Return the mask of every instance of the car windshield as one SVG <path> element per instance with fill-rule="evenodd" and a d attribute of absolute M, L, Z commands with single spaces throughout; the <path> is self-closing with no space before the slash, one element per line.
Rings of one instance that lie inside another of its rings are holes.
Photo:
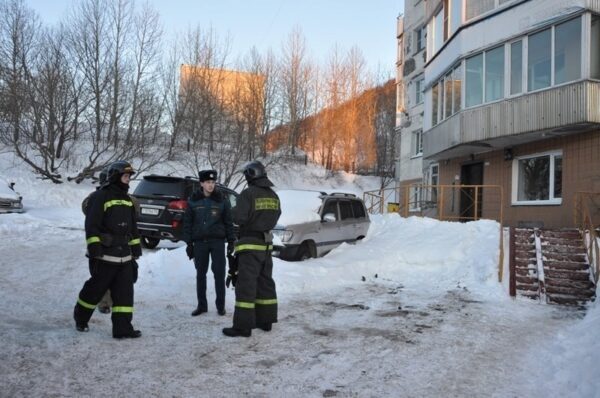
<path fill-rule="evenodd" d="M 276 192 L 280 198 L 282 215 L 277 223 L 283 226 L 305 223 L 306 222 L 320 221 L 319 210 L 322 203 L 321 193 L 316 191 L 288 190 L 281 190 Z"/>
<path fill-rule="evenodd" d="M 158 196 L 183 197 L 185 193 L 184 190 L 184 184 L 182 180 L 164 179 L 160 179 L 158 180 L 146 178 L 139 183 L 134 192 L 134 195 L 147 196 Z"/>

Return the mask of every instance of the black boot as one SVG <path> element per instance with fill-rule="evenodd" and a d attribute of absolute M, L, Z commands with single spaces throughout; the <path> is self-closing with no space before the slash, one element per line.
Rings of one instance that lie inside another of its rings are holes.
<path fill-rule="evenodd" d="M 249 329 L 239 329 L 232 327 L 230 328 L 226 328 L 222 329 L 223 334 L 230 337 L 250 337 L 251 335 L 251 330 Z"/>
<path fill-rule="evenodd" d="M 218 315 L 222 316 L 226 315 L 226 310 L 224 309 L 218 309 Z"/>
<path fill-rule="evenodd" d="M 111 308 L 107 306 L 99 306 L 97 307 L 99 312 L 105 314 L 109 314 L 111 312 Z"/>
<path fill-rule="evenodd" d="M 77 305 L 75 305 L 73 315 L 76 325 L 76 330 L 80 332 L 88 332 L 89 330 L 88 324 L 87 322 L 79 321 L 78 318 L 77 314 L 78 310 Z"/>
<path fill-rule="evenodd" d="M 88 324 L 86 323 L 77 323 L 76 321 L 76 330 L 80 332 L 88 332 L 89 330 Z"/>
<path fill-rule="evenodd" d="M 258 324 L 257 327 L 258 328 L 266 332 L 268 332 L 272 330 L 272 324 L 270 323 L 266 323 L 264 324 Z"/>
<path fill-rule="evenodd" d="M 126 333 L 120 334 L 113 334 L 113 338 L 119 339 L 126 338 L 137 338 L 141 337 L 142 334 L 141 331 L 137 330 L 131 330 L 131 331 Z"/>
<path fill-rule="evenodd" d="M 191 316 L 197 316 L 208 311 L 201 309 L 199 307 L 195 309 L 191 314 Z"/>

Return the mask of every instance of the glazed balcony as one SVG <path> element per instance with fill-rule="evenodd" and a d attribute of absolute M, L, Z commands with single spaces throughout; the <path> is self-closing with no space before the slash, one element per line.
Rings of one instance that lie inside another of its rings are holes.
<path fill-rule="evenodd" d="M 428 159 L 437 160 L 446 159 L 508 147 L 542 139 L 547 136 L 568 135 L 600 128 L 600 81 L 592 80 L 583 80 L 571 83 L 463 110 L 444 120 L 424 133 L 423 138 L 423 156 Z"/>

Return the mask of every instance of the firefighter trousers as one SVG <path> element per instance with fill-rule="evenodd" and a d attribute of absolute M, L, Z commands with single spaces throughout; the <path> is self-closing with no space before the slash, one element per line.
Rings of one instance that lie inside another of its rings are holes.
<path fill-rule="evenodd" d="M 252 329 L 258 326 L 277 322 L 277 303 L 275 283 L 272 277 L 273 264 L 271 254 L 263 243 L 262 245 L 236 245 L 236 254 L 238 258 L 238 275 L 235 290 L 236 300 L 233 321 L 233 327 L 239 329 Z M 249 246 L 253 249 L 244 249 Z"/>
<path fill-rule="evenodd" d="M 96 307 L 107 290 L 110 289 L 113 302 L 111 319 L 113 327 L 113 335 L 122 335 L 130 333 L 133 329 L 131 322 L 132 320 L 134 295 L 133 282 L 133 267 L 132 262 L 115 263 L 94 259 L 90 265 L 91 273 L 91 278 L 85 282 L 80 292 L 74 311 L 74 318 L 77 323 L 88 323 Z"/>

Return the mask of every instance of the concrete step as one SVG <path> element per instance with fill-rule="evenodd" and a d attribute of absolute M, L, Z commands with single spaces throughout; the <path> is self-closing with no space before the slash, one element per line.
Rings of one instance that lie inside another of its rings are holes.
<path fill-rule="evenodd" d="M 516 267 L 515 270 L 517 276 L 526 277 L 528 276 L 532 278 L 538 278 L 537 273 L 537 268 L 527 267 Z"/>
<path fill-rule="evenodd" d="M 567 238 L 547 237 L 543 236 L 542 239 L 542 245 L 565 246 L 582 246 L 582 239 L 579 235 L 577 238 Z"/>
<path fill-rule="evenodd" d="M 515 267 L 526 268 L 530 267 L 528 268 L 534 267 L 532 268 L 537 268 L 537 262 L 536 258 L 530 258 L 528 259 L 515 259 Z"/>
<path fill-rule="evenodd" d="M 552 278 L 546 277 L 545 280 L 546 286 L 556 286 L 572 288 L 581 289 L 581 290 L 594 289 L 594 284 L 590 279 L 584 280 L 574 280 L 568 279 Z"/>
<path fill-rule="evenodd" d="M 518 291 L 535 291 L 535 292 L 539 291 L 539 285 L 537 284 L 526 283 L 518 282 L 516 285 L 517 292 Z"/>
<path fill-rule="evenodd" d="M 591 289 L 579 289 L 570 287 L 558 286 L 552 286 L 548 284 L 546 286 L 546 294 L 556 294 L 574 297 L 579 298 L 584 298 L 589 299 L 595 296 L 595 291 Z"/>
<path fill-rule="evenodd" d="M 547 302 L 555 304 L 567 305 L 572 306 L 580 306 L 584 305 L 590 300 L 585 297 L 576 297 L 567 295 L 555 294 L 546 294 Z"/>
<path fill-rule="evenodd" d="M 543 262 L 544 266 L 544 269 L 559 270 L 583 271 L 589 271 L 589 265 L 585 262 L 575 262 L 559 261 L 547 260 Z"/>
<path fill-rule="evenodd" d="M 548 269 L 549 270 L 544 269 L 545 278 L 556 279 L 565 279 L 570 280 L 585 281 L 589 280 L 589 272 L 571 271 L 559 271 Z"/>
<path fill-rule="evenodd" d="M 542 239 L 556 238 L 559 239 L 581 239 L 581 236 L 578 230 L 542 230 L 541 235 Z"/>
<path fill-rule="evenodd" d="M 535 293 L 531 292 L 517 292 L 517 294 L 518 296 L 528 298 L 534 300 L 539 300 L 539 295 L 536 291 Z"/>
<path fill-rule="evenodd" d="M 565 254 L 548 251 L 542 253 L 542 257 L 544 261 L 551 260 L 561 261 L 568 262 L 586 262 L 587 260 L 585 254 L 567 253 Z"/>
<path fill-rule="evenodd" d="M 549 253 L 554 253 L 567 254 L 586 255 L 586 250 L 582 245 L 576 246 L 566 246 L 542 245 L 542 254 Z"/>

